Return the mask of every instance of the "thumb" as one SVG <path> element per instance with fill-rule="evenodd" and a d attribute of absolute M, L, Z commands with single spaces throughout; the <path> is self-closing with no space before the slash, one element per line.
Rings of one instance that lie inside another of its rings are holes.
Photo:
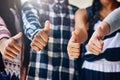
<path fill-rule="evenodd" d="M 70 40 L 70 41 L 75 42 L 76 40 L 76 36 L 75 32 L 72 32 L 72 36 Z"/>
<path fill-rule="evenodd" d="M 96 31 L 97 31 L 97 35 L 98 39 L 103 39 L 104 36 L 102 32 L 103 32 L 101 28 L 102 27 L 98 27 Z"/>
<path fill-rule="evenodd" d="M 22 36 L 22 32 L 19 32 L 19 33 L 12 37 L 13 38 L 16 40 L 20 39 Z"/>
<path fill-rule="evenodd" d="M 50 21 L 47 20 L 45 23 L 44 32 L 45 30 L 48 34 L 50 31 Z"/>

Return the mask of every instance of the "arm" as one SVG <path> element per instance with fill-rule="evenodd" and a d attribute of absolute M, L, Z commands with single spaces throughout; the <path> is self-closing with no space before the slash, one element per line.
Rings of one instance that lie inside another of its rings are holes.
<path fill-rule="evenodd" d="M 88 37 L 88 33 L 87 32 L 88 28 L 87 17 L 87 13 L 85 9 L 81 9 L 77 11 L 75 15 L 75 33 L 78 37 L 79 35 L 79 42 L 80 44 L 84 42 L 84 40 L 85 42 Z"/>
<path fill-rule="evenodd" d="M 26 3 L 24 7 L 23 6 L 22 14 L 23 16 L 22 17 L 24 25 L 24 31 L 27 37 L 31 40 L 32 40 L 31 46 L 34 50 L 39 51 L 44 48 L 47 44 L 49 36 L 50 24 L 49 20 L 48 22 L 47 20 L 45 23 L 44 29 L 43 26 L 42 28 L 39 22 L 39 18 L 38 13 L 34 6 L 29 3 Z"/>
<path fill-rule="evenodd" d="M 108 27 L 109 32 L 108 30 L 108 32 L 112 33 L 113 32 L 117 29 L 120 29 L 120 7 L 116 9 L 112 12 L 105 18 L 103 22 L 107 24 L 105 27 Z M 107 34 L 108 34 L 108 33 L 107 32 Z"/>
<path fill-rule="evenodd" d="M 87 33 L 88 26 L 87 23 L 87 13 L 85 9 L 81 9 L 77 11 L 75 15 L 75 31 L 72 32 L 72 35 L 69 41 L 67 48 L 68 53 L 69 57 L 74 58 L 78 58 L 80 54 L 80 44 L 84 42 L 84 40 L 85 42 L 88 36 Z"/>
<path fill-rule="evenodd" d="M 41 29 L 42 29 L 42 28 L 39 22 L 39 18 L 37 10 L 35 9 L 33 5 L 27 2 L 28 3 L 24 4 L 22 11 L 22 14 L 23 26 L 24 31 L 27 37 L 31 40 L 33 39 L 35 34 Z"/>
<path fill-rule="evenodd" d="M 120 8 L 116 9 L 107 16 L 101 24 L 100 27 L 97 28 L 97 29 L 93 34 L 90 40 L 89 41 L 88 46 L 88 50 L 93 53 L 93 54 L 98 55 L 102 52 L 103 46 L 104 44 L 102 40 L 104 36 L 105 36 L 110 33 L 114 32 L 115 30 L 120 29 Z"/>

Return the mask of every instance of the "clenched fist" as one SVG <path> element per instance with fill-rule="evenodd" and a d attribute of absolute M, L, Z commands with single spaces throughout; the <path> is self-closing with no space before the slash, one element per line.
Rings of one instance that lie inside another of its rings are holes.
<path fill-rule="evenodd" d="M 18 44 L 18 40 L 22 37 L 22 33 L 21 32 L 16 35 L 8 39 L 6 38 L 1 39 L 0 44 L 0 50 L 3 56 L 6 57 L 6 58 L 11 60 L 12 59 L 16 58 L 18 54 L 19 54 L 21 50 L 21 46 Z"/>
<path fill-rule="evenodd" d="M 50 28 L 50 22 L 48 21 L 45 22 L 45 27 L 41 30 L 35 35 L 33 40 L 31 44 L 31 46 L 34 50 L 39 51 L 44 48 L 47 44 L 49 36 Z"/>

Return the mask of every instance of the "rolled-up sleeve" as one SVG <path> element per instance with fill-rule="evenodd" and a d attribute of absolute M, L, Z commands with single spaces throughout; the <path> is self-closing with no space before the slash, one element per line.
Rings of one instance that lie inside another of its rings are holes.
<path fill-rule="evenodd" d="M 38 13 L 34 6 L 31 4 L 27 2 L 23 7 L 22 10 L 22 14 L 23 26 L 24 32 L 27 37 L 31 40 L 32 40 L 35 34 L 41 29 L 42 29 L 42 28 L 39 22 L 39 18 Z"/>
<path fill-rule="evenodd" d="M 6 26 L 6 25 L 2 18 L 0 16 L 0 39 L 5 38 L 9 38 L 11 34 L 10 33 Z"/>
<path fill-rule="evenodd" d="M 115 30 L 120 29 L 120 7 L 116 9 L 107 16 L 103 21 L 103 22 L 107 22 L 110 26 L 110 33 L 114 32 Z"/>

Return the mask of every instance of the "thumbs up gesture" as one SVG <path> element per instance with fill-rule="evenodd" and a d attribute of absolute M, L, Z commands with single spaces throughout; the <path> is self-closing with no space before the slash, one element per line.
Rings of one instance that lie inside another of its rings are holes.
<path fill-rule="evenodd" d="M 49 36 L 50 28 L 50 22 L 48 21 L 45 22 L 45 27 L 41 30 L 35 35 L 33 40 L 31 44 L 31 46 L 34 50 L 39 51 L 44 48 L 47 44 Z"/>
<path fill-rule="evenodd" d="M 21 46 L 16 42 L 22 37 L 22 33 L 21 32 L 16 35 L 8 39 L 6 38 L 1 39 L 0 42 L 0 50 L 3 56 L 11 60 L 12 59 L 16 58 L 19 53 L 20 53 L 21 49 Z"/>
<path fill-rule="evenodd" d="M 88 43 L 88 46 L 87 47 L 90 52 L 92 52 L 92 54 L 97 55 L 98 55 L 102 52 L 104 43 L 102 39 L 103 39 L 104 36 L 102 32 L 103 32 L 100 26 L 98 29 L 97 27 L 97 29 L 93 34 Z"/>
<path fill-rule="evenodd" d="M 79 38 L 75 32 L 72 32 L 72 35 L 68 43 L 67 49 L 69 57 L 72 58 L 78 58 L 80 54 L 80 47 Z"/>

